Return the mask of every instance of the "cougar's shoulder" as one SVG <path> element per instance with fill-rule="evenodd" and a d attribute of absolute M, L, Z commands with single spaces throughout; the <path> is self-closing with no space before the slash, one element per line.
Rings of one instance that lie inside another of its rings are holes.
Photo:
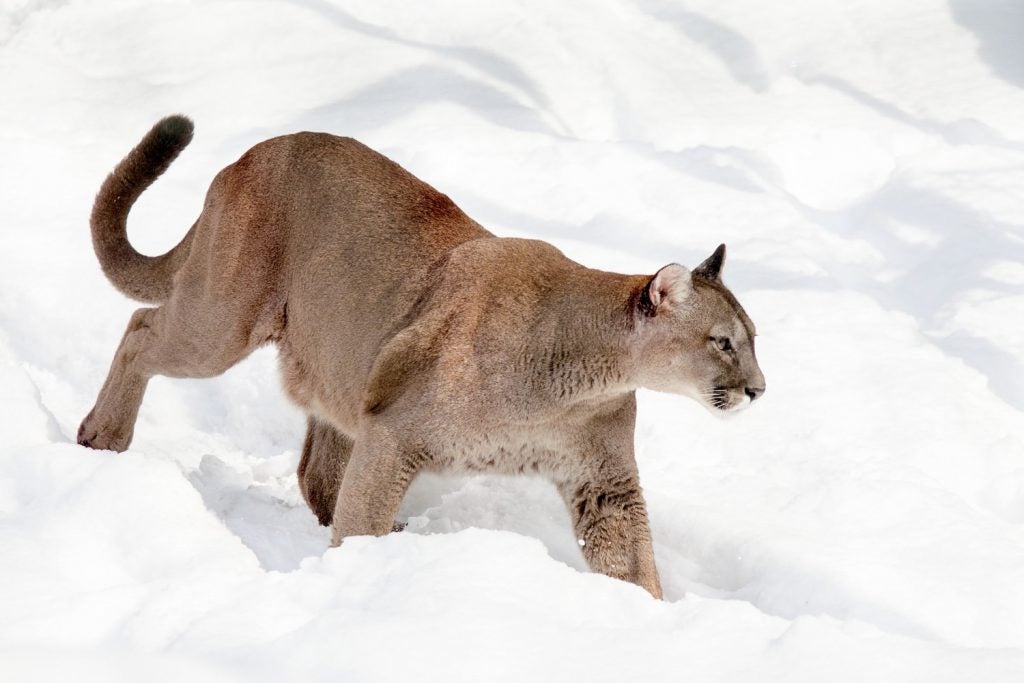
<path fill-rule="evenodd" d="M 483 374 L 494 374 L 491 366 L 506 367 L 543 311 L 546 292 L 557 285 L 557 272 L 567 260 L 552 246 L 542 241 L 488 236 L 461 242 L 430 265 L 419 281 L 418 297 L 383 341 L 373 363 L 363 408 L 369 413 L 380 414 L 415 387 L 433 398 L 448 400 L 450 409 L 463 402 L 481 407 L 486 400 Z"/>

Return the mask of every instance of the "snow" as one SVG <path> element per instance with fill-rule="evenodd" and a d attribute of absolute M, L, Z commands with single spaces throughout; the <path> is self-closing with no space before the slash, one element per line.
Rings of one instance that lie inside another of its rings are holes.
<path fill-rule="evenodd" d="M 795 0 L 788 3 L 634 0 L 586 4 L 516 0 L 502 3 L 291 0 L 252 2 L 2 0 L 0 7 L 0 398 L 0 677 L 4 680 L 168 680 L 1019 681 L 1024 679 L 1024 48 L 1024 14 L 1017 2 Z M 721 241 L 730 245 L 724 276 L 757 324 L 759 357 L 769 385 L 764 399 L 735 419 L 717 420 L 688 399 L 641 392 L 636 446 L 666 601 L 587 570 L 561 501 L 547 482 L 526 478 L 423 476 L 402 503 L 403 534 L 351 539 L 335 550 L 302 501 L 294 474 L 305 421 L 279 390 L 274 349 L 263 349 L 216 380 L 153 380 L 128 453 L 92 452 L 73 444 L 78 423 L 91 406 L 134 305 L 105 283 L 91 250 L 86 219 L 99 182 L 156 119 L 180 110 L 197 120 L 196 140 L 135 207 L 130 222 L 132 242 L 149 254 L 169 249 L 193 221 L 212 175 L 261 138 L 307 128 L 354 136 L 404 164 L 497 233 L 545 238 L 587 266 L 646 273 L 674 260 L 694 267 Z"/>

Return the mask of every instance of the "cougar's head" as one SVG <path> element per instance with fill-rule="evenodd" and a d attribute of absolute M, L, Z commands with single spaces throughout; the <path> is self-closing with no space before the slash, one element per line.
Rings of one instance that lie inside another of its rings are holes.
<path fill-rule="evenodd" d="M 671 264 L 659 270 L 639 293 L 636 304 L 638 344 L 638 380 L 641 386 L 656 390 L 691 396 L 714 412 L 739 410 L 746 407 L 765 392 L 765 380 L 756 360 L 754 347 L 755 327 L 736 299 L 720 279 L 726 251 L 724 243 L 706 260 L 691 272 L 679 264 Z"/>

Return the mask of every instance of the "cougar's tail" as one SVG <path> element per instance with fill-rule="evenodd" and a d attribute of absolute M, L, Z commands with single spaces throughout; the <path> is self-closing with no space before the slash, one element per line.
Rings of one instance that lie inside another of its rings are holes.
<path fill-rule="evenodd" d="M 179 244 L 163 255 L 152 257 L 141 254 L 132 247 L 127 238 L 126 220 L 131 207 L 143 191 L 168 168 L 171 163 L 192 139 L 193 123 L 182 115 L 173 115 L 160 120 L 104 181 L 94 203 L 90 221 L 93 246 L 104 273 L 114 286 L 129 297 L 147 303 L 162 303 L 169 298 L 172 287 L 172 277 L 184 262 L 190 250 L 194 227 Z"/>

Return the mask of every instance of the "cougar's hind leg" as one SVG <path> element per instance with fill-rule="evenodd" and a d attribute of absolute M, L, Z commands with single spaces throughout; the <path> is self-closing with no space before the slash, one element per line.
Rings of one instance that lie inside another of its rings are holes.
<path fill-rule="evenodd" d="M 148 380 L 155 375 L 174 377 L 203 378 L 219 375 L 244 357 L 258 345 L 251 338 L 251 326 L 214 306 L 199 305 L 193 297 L 186 300 L 173 296 L 168 303 L 157 308 L 141 308 L 134 313 L 114 357 L 106 380 L 93 407 L 80 426 L 77 437 L 78 443 L 91 448 L 125 451 L 131 443 L 135 424 Z"/>
<path fill-rule="evenodd" d="M 139 355 L 151 342 L 151 321 L 157 309 L 153 308 L 142 308 L 134 312 L 116 352 L 106 379 L 94 406 L 80 425 L 77 435 L 77 443 L 91 448 L 124 451 L 128 447 L 132 439 L 135 423 L 149 377 L 139 370 Z"/>
<path fill-rule="evenodd" d="M 339 431 L 326 421 L 310 416 L 308 420 L 307 431 L 301 458 L 297 472 L 300 489 L 306 501 L 322 526 L 330 526 L 343 476 L 351 454 L 354 443 L 352 439 Z"/>
<path fill-rule="evenodd" d="M 216 377 L 259 346 L 280 338 L 286 324 L 282 269 L 287 229 L 273 213 L 264 207 L 269 175 L 263 165 L 268 163 L 248 154 L 219 173 L 211 185 L 203 210 L 195 226 L 186 260 L 177 267 L 167 301 L 157 308 L 140 309 L 132 317 L 95 406 L 80 426 L 78 439 L 83 445 L 120 451 L 128 448 L 146 385 L 152 375 L 192 378 Z"/>

